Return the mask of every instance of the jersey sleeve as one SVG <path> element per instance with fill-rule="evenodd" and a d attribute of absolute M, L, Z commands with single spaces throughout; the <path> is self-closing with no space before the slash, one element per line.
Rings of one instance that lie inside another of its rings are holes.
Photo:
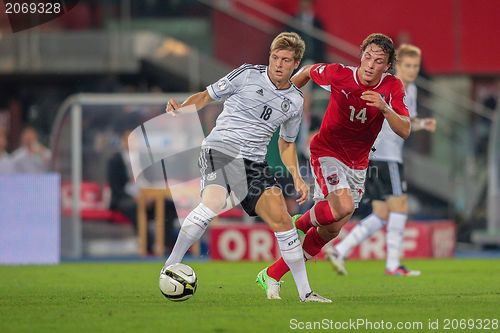
<path fill-rule="evenodd" d="M 290 118 L 280 126 L 280 137 L 282 138 L 287 142 L 295 142 L 296 139 L 298 135 L 302 118 L 302 111 L 298 112 L 297 113 L 297 114 Z"/>
<path fill-rule="evenodd" d="M 393 92 L 391 98 L 390 104 L 392 108 L 396 113 L 400 115 L 409 117 L 409 111 L 405 100 L 406 96 L 404 88 L 402 82 L 398 79 L 396 79 L 394 84 Z"/>
<path fill-rule="evenodd" d="M 210 85 L 206 88 L 209 94 L 212 99 L 218 101 L 226 99 L 232 95 L 240 89 L 244 84 L 247 76 L 249 72 L 248 70 L 252 65 L 245 64 L 232 71 L 228 74 L 214 83 Z"/>
<path fill-rule="evenodd" d="M 312 80 L 326 90 L 331 91 L 330 87 L 333 83 L 335 78 L 335 74 L 340 70 L 341 65 L 337 64 L 331 64 L 319 63 L 313 65 L 310 70 L 310 76 Z"/>

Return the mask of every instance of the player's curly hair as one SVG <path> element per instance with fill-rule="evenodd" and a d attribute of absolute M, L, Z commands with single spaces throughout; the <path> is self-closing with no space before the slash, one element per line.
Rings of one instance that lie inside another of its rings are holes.
<path fill-rule="evenodd" d="M 276 36 L 273 40 L 270 47 L 270 53 L 276 50 L 284 50 L 282 49 L 294 51 L 294 61 L 300 61 L 304 55 L 305 49 L 305 43 L 301 37 L 297 33 L 293 32 L 283 32 Z"/>
<path fill-rule="evenodd" d="M 373 44 L 377 45 L 382 48 L 383 52 L 388 55 L 388 59 L 389 69 L 394 65 L 396 59 L 395 50 L 393 42 L 391 38 L 381 33 L 373 33 L 366 37 L 363 41 L 360 47 L 362 53 L 365 51 L 369 44 Z"/>

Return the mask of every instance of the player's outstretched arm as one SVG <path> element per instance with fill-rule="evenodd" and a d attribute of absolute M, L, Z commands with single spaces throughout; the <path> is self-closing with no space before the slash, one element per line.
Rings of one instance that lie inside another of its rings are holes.
<path fill-rule="evenodd" d="M 290 173 L 294 181 L 294 186 L 300 197 L 296 200 L 299 204 L 303 204 L 307 201 L 309 194 L 309 186 L 305 182 L 300 174 L 298 165 L 297 152 L 295 143 L 287 141 L 280 137 L 278 143 L 280 154 L 281 159 L 283 163 Z"/>
<path fill-rule="evenodd" d="M 188 97 L 181 105 L 174 99 L 170 99 L 167 104 L 165 111 L 170 114 L 174 116 L 176 115 L 178 109 L 185 106 L 191 105 L 195 105 L 197 111 L 199 110 L 208 104 L 213 101 L 209 94 L 207 90 L 199 92 Z"/>
<path fill-rule="evenodd" d="M 310 70 L 312 66 L 313 65 L 307 65 L 303 67 L 291 78 L 291 80 L 298 88 L 302 88 L 305 84 L 307 84 L 310 79 Z"/>

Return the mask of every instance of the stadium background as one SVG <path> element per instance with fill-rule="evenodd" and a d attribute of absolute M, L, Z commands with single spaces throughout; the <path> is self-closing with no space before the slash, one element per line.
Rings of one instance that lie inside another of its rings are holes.
<path fill-rule="evenodd" d="M 292 28 L 307 36 L 309 41 L 325 46 L 324 59 L 310 59 L 354 65 L 358 61 L 360 41 L 369 33 L 382 32 L 392 37 L 396 43 L 411 42 L 423 49 L 423 67 L 417 83 L 419 90 L 419 115 L 436 117 L 439 128 L 434 135 L 415 133 L 407 142 L 405 156 L 410 198 L 410 225 L 405 234 L 405 256 L 421 258 L 442 257 L 498 257 L 500 241 L 500 122 L 498 118 L 500 90 L 500 45 L 496 42 L 500 25 L 497 0 L 448 0 L 411 2 L 318 0 L 314 2 L 315 13 L 325 30 L 302 28 L 292 19 L 299 7 L 299 0 L 154 1 L 89 1 L 64 1 L 67 13 L 42 25 L 32 16 L 6 17 L 4 1 L 0 18 L 0 125 L 7 133 L 9 153 L 19 147 L 21 128 L 31 124 L 39 133 L 40 141 L 53 152 L 48 173 L 0 175 L 0 264 L 56 264 L 62 262 L 133 260 L 159 262 L 170 246 L 143 248 L 129 221 L 109 209 L 109 189 L 106 176 L 107 161 L 120 147 L 120 132 L 162 114 L 165 103 L 172 96 L 181 100 L 189 94 L 200 90 L 242 63 L 267 63 L 268 45 L 277 32 Z M 216 259 L 235 260 L 271 260 L 277 253 L 272 234 L 260 223 L 246 217 L 238 208 L 221 217 L 190 256 L 195 262 Z M 366 259 L 384 258 L 384 236 L 380 232 L 353 254 Z M 309 122 L 314 128 L 314 119 L 320 118 L 328 100 L 326 93 L 316 89 L 308 89 L 311 100 Z M 205 132 L 210 130 L 221 107 L 215 104 L 198 113 Z M 147 233 L 155 235 L 155 224 L 151 222 Z M 162 137 L 159 144 L 168 145 Z M 19 31 L 19 27 L 32 27 Z"/>

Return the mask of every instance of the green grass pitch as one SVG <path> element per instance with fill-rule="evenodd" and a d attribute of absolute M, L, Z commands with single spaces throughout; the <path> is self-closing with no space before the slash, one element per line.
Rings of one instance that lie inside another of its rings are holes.
<path fill-rule="evenodd" d="M 255 277 L 265 263 L 239 263 L 187 262 L 198 273 L 198 289 L 193 298 L 185 302 L 175 303 L 163 298 L 158 289 L 158 274 L 162 263 L 68 263 L 55 266 L 0 266 L 0 332 L 218 332 L 271 332 L 306 331 L 307 325 L 325 325 L 319 331 L 342 332 L 389 331 L 362 326 L 340 329 L 340 323 L 359 320 L 369 321 L 374 325 L 381 322 L 422 322 L 422 328 L 399 330 L 393 327 L 392 332 L 469 332 L 500 331 L 497 324 L 500 317 L 500 260 L 451 259 L 447 260 L 406 261 L 410 267 L 423 270 L 422 276 L 409 278 L 383 276 L 384 263 L 380 261 L 348 261 L 349 277 L 336 276 L 326 262 L 308 262 L 308 272 L 313 289 L 323 295 L 334 298 L 333 304 L 302 304 L 298 300 L 294 283 L 289 273 L 284 280 L 281 302 L 265 300 L 264 292 L 255 284 Z M 444 327 L 447 319 L 466 320 L 474 319 L 475 323 L 468 322 L 472 329 L 454 330 L 450 320 L 448 331 Z M 488 325 L 483 319 L 491 319 L 490 330 L 478 329 L 479 324 Z M 429 328 L 429 322 L 439 320 L 437 329 Z"/>

